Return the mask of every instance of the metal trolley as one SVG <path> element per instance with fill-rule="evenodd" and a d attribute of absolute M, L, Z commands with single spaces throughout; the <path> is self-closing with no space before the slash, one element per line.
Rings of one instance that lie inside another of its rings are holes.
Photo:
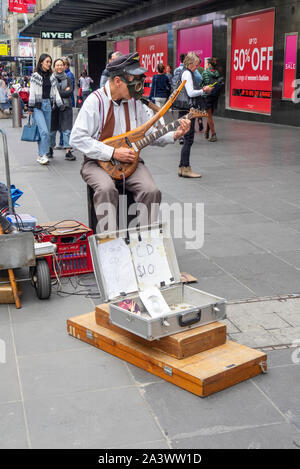
<path fill-rule="evenodd" d="M 48 299 L 51 294 L 51 281 L 49 267 L 47 261 L 42 257 L 36 257 L 34 249 L 34 236 L 32 232 L 15 232 L 17 233 L 6 234 L 0 237 L 0 271 L 8 269 L 9 277 L 15 301 L 16 307 L 20 308 L 21 306 L 16 286 L 16 282 L 21 282 L 31 280 L 39 299 Z M 6 180 L 8 191 L 8 204 L 10 213 L 14 212 L 10 188 L 11 184 L 8 151 L 7 140 L 6 133 L 0 128 L 3 142 L 3 149 L 5 162 Z M 21 279 L 15 279 L 13 268 L 29 268 L 30 277 Z M 0 225 L 0 235 L 4 233 Z"/>

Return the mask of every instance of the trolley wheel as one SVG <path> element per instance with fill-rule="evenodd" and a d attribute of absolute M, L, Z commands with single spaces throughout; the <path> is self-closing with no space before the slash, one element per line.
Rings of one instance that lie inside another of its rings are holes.
<path fill-rule="evenodd" d="M 33 273 L 33 281 L 36 292 L 39 299 L 48 299 L 51 294 L 51 283 L 50 272 L 48 264 L 45 259 L 37 259 L 36 266 Z"/>

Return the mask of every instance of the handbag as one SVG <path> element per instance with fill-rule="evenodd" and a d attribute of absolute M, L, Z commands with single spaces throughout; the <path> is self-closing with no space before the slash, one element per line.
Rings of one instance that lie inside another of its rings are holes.
<path fill-rule="evenodd" d="M 77 96 L 76 103 L 76 108 L 81 108 L 83 103 L 82 97 L 81 96 Z"/>
<path fill-rule="evenodd" d="M 34 118 L 32 124 L 31 123 L 31 115 L 29 115 L 27 124 L 23 127 L 23 130 L 21 138 L 22 141 L 37 142 L 39 142 L 41 138 L 39 132 L 38 127 L 34 121 Z"/>

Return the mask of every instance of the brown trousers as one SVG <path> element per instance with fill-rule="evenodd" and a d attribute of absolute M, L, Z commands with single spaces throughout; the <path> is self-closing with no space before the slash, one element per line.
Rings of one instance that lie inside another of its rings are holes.
<path fill-rule="evenodd" d="M 98 223 L 97 228 L 97 232 L 110 231 L 117 229 L 117 213 L 119 205 L 119 192 L 114 180 L 99 166 L 96 160 L 89 159 L 85 159 L 81 169 L 81 175 L 83 179 L 94 191 L 94 205 Z M 157 187 L 148 168 L 141 162 L 139 162 L 135 172 L 125 180 L 125 188 L 132 193 L 134 199 L 137 204 L 145 204 L 142 206 L 137 207 L 140 216 L 140 224 L 142 225 L 151 223 L 157 221 L 159 205 L 161 201 L 161 193 Z"/>

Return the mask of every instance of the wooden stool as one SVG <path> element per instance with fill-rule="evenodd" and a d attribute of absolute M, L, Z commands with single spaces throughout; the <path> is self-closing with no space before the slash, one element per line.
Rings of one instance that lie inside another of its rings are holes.
<path fill-rule="evenodd" d="M 94 198 L 94 192 L 93 188 L 87 185 L 87 193 L 88 215 L 88 226 L 92 229 L 95 234 L 98 221 L 97 218 L 95 210 L 93 198 Z M 135 215 L 128 215 L 128 210 L 130 206 L 134 201 L 133 195 L 130 191 L 126 190 L 125 189 L 125 194 L 127 197 L 127 227 L 130 222 L 134 217 L 135 219 Z M 123 189 L 121 185 L 116 186 L 121 196 L 123 193 Z M 119 210 L 117 216 L 117 221 L 120 226 L 119 214 Z"/>

